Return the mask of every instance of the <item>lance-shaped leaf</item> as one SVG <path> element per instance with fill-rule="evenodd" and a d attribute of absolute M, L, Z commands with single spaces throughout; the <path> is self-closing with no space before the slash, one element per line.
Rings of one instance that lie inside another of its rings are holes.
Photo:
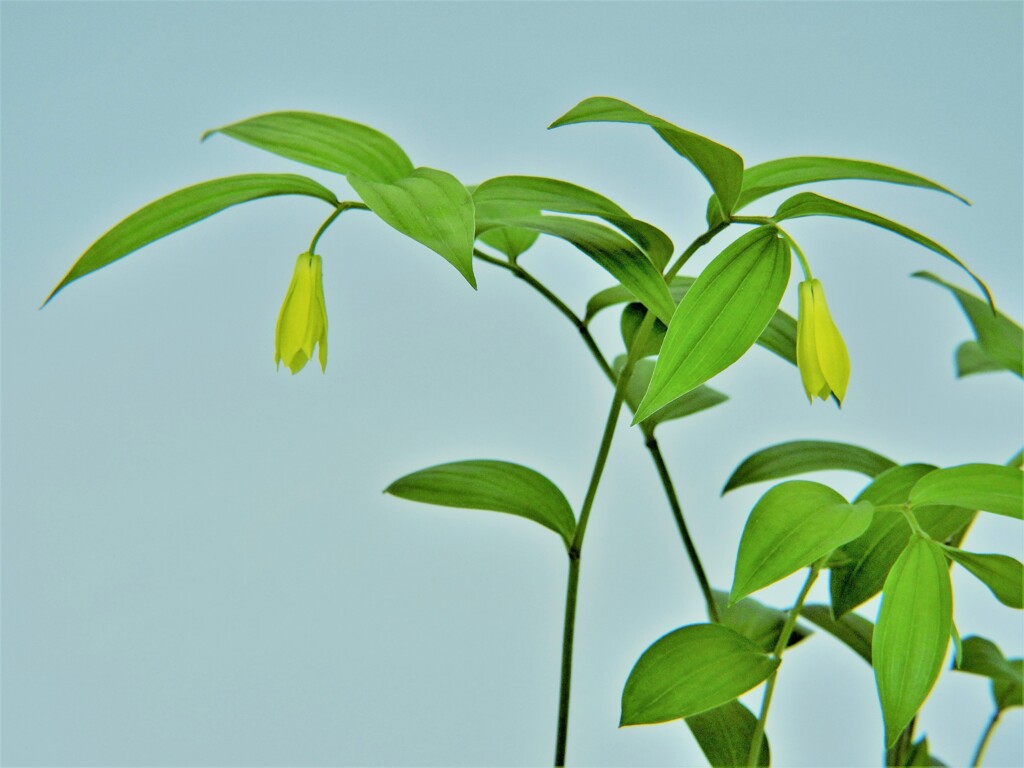
<path fill-rule="evenodd" d="M 903 170 L 872 162 L 852 159 L 808 156 L 783 158 L 765 162 L 746 169 L 744 173 L 742 189 L 733 211 L 738 211 L 755 200 L 780 190 L 806 184 L 834 180 L 869 180 L 930 189 L 948 194 L 967 204 L 968 200 L 949 189 L 921 176 Z M 720 210 L 716 199 L 711 199 L 708 205 L 708 222 L 712 225 L 718 222 L 713 213 Z"/>
<path fill-rule="evenodd" d="M 406 499 L 443 506 L 496 511 L 520 516 L 534 521 L 560 534 L 568 547 L 575 532 L 575 521 L 570 505 L 556 485 L 536 471 L 513 463 L 491 460 L 469 460 L 438 465 L 404 476 L 390 485 L 384 492 Z"/>
<path fill-rule="evenodd" d="M 962 566 L 986 585 L 1000 602 L 1010 607 L 1019 609 L 1024 608 L 1024 564 L 1012 557 L 999 554 L 983 554 L 973 553 L 945 545 L 944 550 L 949 558 Z"/>
<path fill-rule="evenodd" d="M 773 653 L 788 617 L 788 612 L 767 606 L 752 598 L 747 597 L 730 606 L 728 593 L 718 590 L 713 590 L 713 596 L 718 607 L 721 623 L 749 639 L 767 653 Z M 797 644 L 811 634 L 811 631 L 797 623 L 794 627 L 787 644 L 787 648 Z"/>
<path fill-rule="evenodd" d="M 887 747 L 891 747 L 926 699 L 939 675 L 950 639 L 952 619 L 952 592 L 946 560 L 939 546 L 930 540 L 915 536 L 891 569 L 883 590 L 883 599 L 873 637 L 872 655 L 885 729 Z"/>
<path fill-rule="evenodd" d="M 565 125 L 590 122 L 615 122 L 644 124 L 650 126 L 672 149 L 692 163 L 709 182 L 726 215 L 731 212 L 739 194 L 743 178 L 743 160 L 736 152 L 705 137 L 683 129 L 667 121 L 649 114 L 623 101 L 608 97 L 592 97 L 584 100 L 549 126 L 553 128 Z"/>
<path fill-rule="evenodd" d="M 634 419 L 634 425 L 677 397 L 705 382 L 740 358 L 757 340 L 776 311 L 789 278 L 790 255 L 788 246 L 773 227 L 761 227 L 746 234 L 730 245 L 709 264 L 689 289 L 673 315 L 656 366 L 649 389 Z"/>
<path fill-rule="evenodd" d="M 495 226 L 512 226 L 531 230 L 561 238 L 572 244 L 610 273 L 640 301 L 653 311 L 658 318 L 667 323 L 676 307 L 661 274 L 640 248 L 629 239 L 601 224 L 588 220 L 546 215 L 518 215 L 490 223 Z"/>
<path fill-rule="evenodd" d="M 836 617 L 841 617 L 881 591 L 891 568 L 908 543 L 911 535 L 911 530 L 904 516 L 897 511 L 876 511 L 868 528 L 859 537 L 841 546 L 835 555 L 844 562 L 831 568 L 830 579 L 832 609 Z M 868 501 L 875 506 L 904 504 L 917 481 L 935 469 L 932 465 L 912 464 L 892 468 L 881 474 L 861 492 L 855 501 Z M 923 529 L 937 541 L 944 541 L 964 528 L 973 518 L 973 511 L 951 506 L 929 506 L 917 511 L 916 516 Z"/>
<path fill-rule="evenodd" d="M 678 398 L 654 413 L 641 423 L 641 428 L 652 434 L 659 424 L 691 415 L 715 406 L 729 400 L 726 395 L 706 385 L 702 385 Z M 654 361 L 643 359 L 636 362 L 625 392 L 625 400 L 631 410 L 635 410 L 647 389 L 654 367 Z M 619 375 L 625 364 L 627 355 L 620 355 L 613 362 L 613 370 Z"/>
<path fill-rule="evenodd" d="M 505 176 L 490 179 L 480 184 L 473 192 L 478 221 L 499 220 L 522 213 L 537 214 L 543 211 L 600 217 L 617 228 L 633 240 L 648 256 L 659 270 L 663 269 L 671 257 L 674 247 L 671 240 L 660 230 L 645 222 L 634 219 L 623 209 L 611 200 L 589 189 L 567 182 L 542 177 L 520 176 Z"/>
<path fill-rule="evenodd" d="M 584 319 L 584 323 L 589 323 L 597 313 L 610 307 L 635 301 L 635 297 L 629 289 L 622 285 L 615 285 L 600 291 L 592 296 L 587 303 Z M 696 279 L 688 276 L 675 276 L 669 284 L 669 291 L 674 303 L 678 304 Z"/>
<path fill-rule="evenodd" d="M 638 359 L 655 356 L 659 353 L 667 328 L 660 320 L 655 320 L 653 326 L 640 338 L 644 341 L 642 347 L 636 346 L 637 334 L 648 314 L 644 305 L 634 302 L 627 305 L 623 310 L 620 321 L 620 331 L 626 350 Z"/>
<path fill-rule="evenodd" d="M 310 112 L 286 111 L 261 115 L 205 132 L 203 140 L 216 133 L 222 134 L 292 160 L 345 175 L 353 173 L 364 179 L 381 182 L 394 182 L 413 173 L 413 165 L 402 149 L 386 135 L 365 125 L 335 117 Z"/>
<path fill-rule="evenodd" d="M 746 765 L 756 725 L 757 719 L 742 703 L 735 699 L 727 703 L 694 716 L 688 717 L 685 721 L 712 768 L 730 768 Z M 763 738 L 757 766 L 770 766 L 770 751 L 767 738 Z"/>
<path fill-rule="evenodd" d="M 867 211 L 809 192 L 795 195 L 781 204 L 773 218 L 779 222 L 788 219 L 810 216 L 830 216 L 860 221 L 888 230 L 933 251 L 961 267 L 975 282 L 982 290 L 993 311 L 995 307 L 994 301 L 988 288 L 982 280 L 951 252 L 931 239 L 903 225 Z"/>
<path fill-rule="evenodd" d="M 714 708 L 734 699 L 765 680 L 777 667 L 779 662 L 752 642 L 733 630 L 718 624 L 696 624 L 675 630 L 652 644 L 641 656 L 630 673 L 623 691 L 620 725 L 652 724 L 693 716 Z"/>
<path fill-rule="evenodd" d="M 983 637 L 973 636 L 964 639 L 962 664 L 956 668 L 960 671 L 988 677 L 992 682 L 992 693 L 995 705 L 998 710 L 1024 706 L 1024 660 L 1018 659 L 1007 660 L 995 644 Z"/>
<path fill-rule="evenodd" d="M 930 273 L 922 271 L 912 275 L 946 288 L 954 295 L 971 324 L 984 355 L 1002 368 L 1024 378 L 1024 329 L 1000 312 L 995 312 L 981 299 L 954 285 L 944 281 Z M 981 364 L 983 360 L 975 362 L 968 359 L 967 363 L 968 371 L 964 371 L 965 365 L 959 361 L 962 353 L 958 352 L 959 375 L 992 369 Z"/>
<path fill-rule="evenodd" d="M 535 243 L 539 236 L 539 232 L 510 227 L 491 228 L 479 235 L 479 239 L 484 243 L 496 249 L 513 261 L 530 248 Z"/>
<path fill-rule="evenodd" d="M 318 198 L 333 206 L 338 203 L 334 193 L 311 179 L 291 174 L 248 174 L 211 180 L 176 191 L 145 206 L 121 221 L 90 246 L 48 296 L 44 304 L 66 285 L 125 256 L 150 243 L 237 204 L 271 196 L 297 194 Z"/>
<path fill-rule="evenodd" d="M 935 504 L 943 504 L 984 511 L 1020 519 L 1024 516 L 1024 473 L 1012 467 L 980 463 L 935 470 L 919 480 L 910 492 L 909 500 L 913 508 Z"/>
<path fill-rule="evenodd" d="M 873 477 L 896 465 L 893 461 L 862 447 L 838 442 L 805 440 L 800 440 L 775 445 L 756 452 L 745 459 L 736 469 L 723 488 L 724 493 L 747 484 L 797 475 L 809 472 L 828 470 L 845 470 L 857 472 Z"/>
<path fill-rule="evenodd" d="M 834 490 L 821 484 L 808 481 L 788 481 L 774 487 L 762 496 L 750 514 L 741 538 L 730 599 L 732 603 L 811 564 L 862 533 L 871 522 L 873 507 L 868 501 L 852 505 Z"/>
<path fill-rule="evenodd" d="M 408 176 L 392 182 L 376 182 L 350 174 L 348 180 L 359 196 L 382 220 L 400 232 L 425 245 L 454 265 L 472 286 L 476 287 L 472 258 L 475 229 L 474 205 L 468 191 L 455 177 L 445 172 L 428 168 L 417 168 Z"/>
<path fill-rule="evenodd" d="M 850 648 L 870 664 L 872 663 L 871 649 L 874 626 L 870 621 L 856 614 L 848 614 L 837 619 L 833 618 L 830 608 L 826 605 L 813 604 L 802 606 L 801 615 L 831 634 Z"/>

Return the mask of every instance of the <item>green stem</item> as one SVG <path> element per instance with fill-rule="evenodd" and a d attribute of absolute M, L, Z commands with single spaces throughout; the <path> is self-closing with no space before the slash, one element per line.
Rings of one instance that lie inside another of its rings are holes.
<path fill-rule="evenodd" d="M 810 568 L 808 576 L 793 608 L 791 609 L 777 641 L 773 654 L 780 662 L 784 651 L 788 643 L 796 624 L 797 618 L 818 575 L 823 561 L 819 561 L 813 564 Z M 778 666 L 769 677 L 766 685 L 760 714 L 756 724 L 747 761 L 748 768 L 754 768 L 758 763 L 767 719 L 778 671 Z"/>
<path fill-rule="evenodd" d="M 813 275 L 810 266 L 802 250 L 796 241 L 790 235 L 780 228 L 777 228 L 778 231 L 790 245 L 796 254 L 801 265 L 802 270 L 804 274 L 805 280 L 813 280 Z"/>
<path fill-rule="evenodd" d="M 315 234 L 310 244 L 308 253 L 314 254 L 319 240 L 326 231 L 341 214 L 350 209 L 369 210 L 368 206 L 362 203 L 353 201 L 338 202 L 335 209 L 332 213 L 323 223 Z"/>
<path fill-rule="evenodd" d="M 997 709 L 990 719 L 982 735 L 971 762 L 972 768 L 977 768 L 981 765 L 990 739 L 998 723 L 1001 716 L 1001 710 Z"/>
<path fill-rule="evenodd" d="M 886 760 L 886 766 L 904 766 L 906 765 L 914 745 L 913 740 L 916 727 L 916 718 L 915 716 L 901 732 L 897 740 L 891 749 L 887 751 Z"/>
<path fill-rule="evenodd" d="M 565 764 L 570 698 L 573 646 L 580 559 L 586 529 L 606 463 L 621 410 L 628 381 L 631 376 L 635 361 L 630 356 L 620 374 L 606 422 L 597 457 L 577 524 L 575 534 L 569 549 L 569 570 L 566 596 L 556 744 L 555 763 L 556 768 Z M 653 326 L 653 314 L 649 314 L 650 323 L 646 319 L 638 331 L 637 336 L 642 342 Z"/>
<path fill-rule="evenodd" d="M 671 266 L 665 276 L 665 281 L 670 282 L 678 273 L 685 264 L 694 254 L 698 250 L 709 242 L 720 232 L 729 226 L 730 222 L 726 221 L 718 224 L 708 230 L 703 234 L 696 238 L 677 259 L 675 263 Z"/>
<path fill-rule="evenodd" d="M 708 579 L 690 534 L 676 493 L 657 441 L 651 432 L 647 437 L 646 444 L 656 466 L 664 488 L 678 529 L 690 561 L 703 593 L 709 618 L 713 623 L 720 623 L 721 620 L 716 602 Z"/>

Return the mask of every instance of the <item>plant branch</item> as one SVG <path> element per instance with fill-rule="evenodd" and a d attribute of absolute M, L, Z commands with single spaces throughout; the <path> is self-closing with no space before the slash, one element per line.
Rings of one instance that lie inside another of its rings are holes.
<path fill-rule="evenodd" d="M 314 254 L 319 240 L 326 231 L 341 214 L 350 209 L 369 210 L 368 206 L 360 202 L 352 201 L 344 201 L 338 203 L 335 209 L 332 213 L 322 224 L 315 234 L 310 244 L 308 253 Z"/>
<path fill-rule="evenodd" d="M 972 768 L 978 768 L 982 763 L 989 741 L 997 726 L 1001 716 L 1001 710 L 997 709 L 989 720 L 985 730 L 982 735 L 979 742 L 971 762 Z"/>
<path fill-rule="evenodd" d="M 806 580 L 796 602 L 790 612 L 778 638 L 773 654 L 780 662 L 796 624 L 797 618 L 820 571 L 822 561 L 818 561 L 811 566 Z M 748 768 L 754 768 L 758 763 L 767 719 L 778 671 L 777 667 L 770 675 L 766 684 L 761 710 L 757 721 L 752 739 L 747 761 Z"/>

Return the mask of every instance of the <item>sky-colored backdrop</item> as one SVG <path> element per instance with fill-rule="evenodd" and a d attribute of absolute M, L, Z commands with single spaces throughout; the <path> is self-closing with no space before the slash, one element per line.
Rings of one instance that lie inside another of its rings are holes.
<path fill-rule="evenodd" d="M 171 190 L 212 177 L 255 171 L 305 172 L 350 197 L 344 181 L 218 136 L 199 146 L 201 131 L 269 110 L 301 109 L 341 115 L 390 133 L 417 163 L 449 170 L 468 184 L 506 173 L 546 175 L 590 186 L 667 231 L 681 247 L 701 231 L 707 184 L 649 130 L 619 124 L 544 128 L 585 96 L 613 95 L 736 148 L 750 164 L 795 153 L 861 157 L 912 169 L 971 197 L 973 208 L 930 191 L 836 182 L 820 191 L 896 218 L 946 244 L 990 280 L 1003 309 L 1022 316 L 1022 7 L 1020 3 L 2 3 L 3 613 L 2 761 L 8 765 L 535 765 L 553 754 L 565 564 L 557 537 L 518 518 L 417 505 L 380 494 L 395 477 L 437 462 L 486 456 L 526 463 L 550 476 L 580 505 L 611 392 L 569 325 L 523 285 L 480 263 L 477 293 L 443 260 L 366 214 L 348 213 L 322 241 L 332 349 L 327 373 L 273 371 L 273 325 L 295 261 L 326 212 L 306 198 L 256 202 L 197 225 L 72 286 L 41 313 L 38 304 L 86 245 L 121 217 Z M 814 264 L 851 351 L 854 370 L 846 407 L 808 406 L 796 370 L 758 349 L 712 383 L 733 398 L 725 406 L 662 428 L 662 443 L 715 584 L 728 587 L 742 521 L 764 487 L 717 495 L 731 469 L 751 451 L 781 440 L 818 437 L 861 443 L 902 462 L 1004 461 L 1021 447 L 1021 381 L 1006 373 L 955 380 L 951 354 L 971 332 L 948 293 L 907 276 L 924 268 L 966 285 L 956 267 L 894 235 L 838 220 L 800 220 L 790 227 Z M 694 765 L 700 753 L 682 724 L 616 730 L 621 683 L 641 651 L 664 632 L 701 618 L 701 602 L 643 445 L 622 421 L 584 551 L 569 759 L 573 765 Z M 871 671 L 840 644 L 820 633 L 786 655 L 769 728 L 776 765 L 877 765 L 882 726 Z M 963 765 L 988 715 L 988 685 L 976 677 L 946 673 L 920 719 L 937 755 Z M 545 241 L 523 260 L 578 308 L 611 278 L 566 245 Z M 957 577 L 957 623 L 1021 656 L 1022 621 L 961 573 Z M 984 518 L 968 540 L 977 551 L 1021 552 L 1019 524 Z M 1019 709 L 1007 715 L 991 746 L 990 765 L 1021 765 L 1024 724 Z M 791 578 L 760 595 L 780 607 L 792 602 L 798 586 Z M 613 312 L 595 326 L 609 353 L 619 345 Z M 865 481 L 839 472 L 817 477 L 852 495 Z M 693 262 L 703 266 L 723 240 Z M 775 197 L 750 212 L 774 211 Z M 793 285 L 783 306 L 795 313 Z"/>

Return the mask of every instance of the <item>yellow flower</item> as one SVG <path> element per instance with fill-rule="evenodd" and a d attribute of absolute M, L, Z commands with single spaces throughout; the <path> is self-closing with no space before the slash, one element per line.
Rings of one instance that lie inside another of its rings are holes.
<path fill-rule="evenodd" d="M 319 345 L 319 359 L 322 370 L 325 370 L 327 355 L 327 322 L 322 281 L 322 261 L 319 255 L 304 253 L 298 257 L 293 276 L 278 317 L 275 338 L 275 364 L 279 367 L 282 359 L 294 375 L 312 358 L 314 347 Z"/>
<path fill-rule="evenodd" d="M 841 404 L 845 396 L 850 375 L 850 362 L 846 346 L 830 315 L 820 281 L 813 279 L 799 283 L 799 308 L 796 345 L 797 361 L 805 391 L 812 403 L 815 396 L 825 400 L 833 392 Z"/>

